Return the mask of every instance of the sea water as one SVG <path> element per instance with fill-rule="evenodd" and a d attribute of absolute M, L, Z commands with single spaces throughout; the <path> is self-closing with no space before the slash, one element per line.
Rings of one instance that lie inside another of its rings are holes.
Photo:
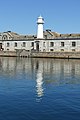
<path fill-rule="evenodd" d="M 0 58 L 0 120 L 80 120 L 80 60 L 74 60 L 76 59 L 71 60 L 59 59 L 54 59 L 34 58 L 6 58 L 2 57 L 4 58 Z"/>

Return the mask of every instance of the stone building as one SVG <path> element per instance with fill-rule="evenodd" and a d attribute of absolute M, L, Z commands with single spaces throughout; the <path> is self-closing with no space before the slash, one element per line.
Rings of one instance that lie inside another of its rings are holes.
<path fill-rule="evenodd" d="M 75 52 L 80 52 L 80 34 L 61 34 L 56 32 L 52 32 L 52 31 L 48 29 L 44 31 L 43 30 L 44 19 L 40 16 L 40 18 L 39 16 L 37 20 L 38 28 L 37 35 L 20 35 L 16 33 L 9 31 L 1 33 L 0 34 L 0 51 L 20 51 L 24 50 L 28 52 L 36 52 L 34 51 L 43 52 L 61 52 L 59 51 L 66 52 L 72 52 L 77 51 Z"/>

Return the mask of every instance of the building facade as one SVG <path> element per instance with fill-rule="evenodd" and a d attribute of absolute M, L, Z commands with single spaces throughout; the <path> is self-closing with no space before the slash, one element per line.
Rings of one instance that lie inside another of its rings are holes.
<path fill-rule="evenodd" d="M 14 51 L 22 49 L 23 50 L 31 51 L 46 52 L 53 52 L 54 50 L 54 52 L 58 51 L 56 52 L 60 51 L 69 52 L 80 51 L 80 37 L 77 36 L 77 35 L 74 37 L 54 37 L 54 33 L 53 35 L 53 39 L 52 36 L 51 37 L 49 33 L 46 36 L 44 35 L 45 38 L 43 39 L 38 39 L 32 36 L 29 37 L 29 39 L 27 35 L 26 38 L 21 38 L 21 35 L 20 38 L 14 38 L 14 39 L 10 37 L 9 36 L 7 31 L 6 33 L 2 33 L 0 37 L 0 50 L 3 51 L 1 50 L 6 51 Z M 46 38 L 47 36 L 47 40 Z"/>
<path fill-rule="evenodd" d="M 29 52 L 36 52 L 34 51 L 41 52 L 62 52 L 60 51 L 65 52 L 80 52 L 80 34 L 60 34 L 56 32 L 52 32 L 52 31 L 48 29 L 49 30 L 43 31 L 43 29 L 44 19 L 40 16 L 37 21 L 38 27 L 37 35 L 20 35 L 16 33 L 9 31 L 1 33 L 0 34 L 0 51 L 12 51 L 25 50 Z"/>

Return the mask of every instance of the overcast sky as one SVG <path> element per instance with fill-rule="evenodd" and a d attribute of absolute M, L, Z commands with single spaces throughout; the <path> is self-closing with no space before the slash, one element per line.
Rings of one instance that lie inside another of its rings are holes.
<path fill-rule="evenodd" d="M 20 34 L 36 34 L 37 28 L 37 23 L 36 25 L 37 17 L 41 15 L 42 15 L 43 19 L 44 17 L 45 22 L 44 26 L 44 30 L 48 29 L 52 29 L 50 30 L 55 31 L 61 33 L 80 33 L 80 0 L 0 0 L 0 32 L 2 32 L 11 31 L 16 32 Z"/>

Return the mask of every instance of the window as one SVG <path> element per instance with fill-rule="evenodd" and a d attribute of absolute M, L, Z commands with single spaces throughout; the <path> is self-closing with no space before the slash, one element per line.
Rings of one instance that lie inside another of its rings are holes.
<path fill-rule="evenodd" d="M 44 52 L 47 50 L 43 49 Z"/>
<path fill-rule="evenodd" d="M 47 39 L 47 35 L 45 35 L 45 39 Z"/>
<path fill-rule="evenodd" d="M 61 49 L 61 51 L 64 51 L 64 49 Z"/>
<path fill-rule="evenodd" d="M 11 46 L 9 45 L 11 44 L 7 43 L 7 47 Z"/>
<path fill-rule="evenodd" d="M 54 46 L 54 42 L 50 42 L 50 47 L 53 47 Z"/>
<path fill-rule="evenodd" d="M 17 43 L 15 42 L 14 46 L 17 47 Z"/>
<path fill-rule="evenodd" d="M 4 40 L 8 40 L 8 39 L 7 35 L 3 35 L 2 38 Z"/>
<path fill-rule="evenodd" d="M 76 42 L 72 42 L 72 47 L 75 47 L 76 46 Z"/>
<path fill-rule="evenodd" d="M 72 51 L 75 51 L 75 49 L 72 49 Z"/>
<path fill-rule="evenodd" d="M 34 42 L 32 42 L 31 45 L 31 47 L 34 47 Z"/>
<path fill-rule="evenodd" d="M 8 38 L 11 39 L 11 37 Z"/>
<path fill-rule="evenodd" d="M 50 49 L 50 51 L 54 51 L 54 49 Z"/>
<path fill-rule="evenodd" d="M 25 41 L 24 43 L 23 41 L 23 47 L 27 46 L 26 45 Z"/>
<path fill-rule="evenodd" d="M 43 47 L 45 47 L 45 42 L 43 42 Z"/>
<path fill-rule="evenodd" d="M 64 42 L 61 42 L 61 47 L 64 47 Z"/>

